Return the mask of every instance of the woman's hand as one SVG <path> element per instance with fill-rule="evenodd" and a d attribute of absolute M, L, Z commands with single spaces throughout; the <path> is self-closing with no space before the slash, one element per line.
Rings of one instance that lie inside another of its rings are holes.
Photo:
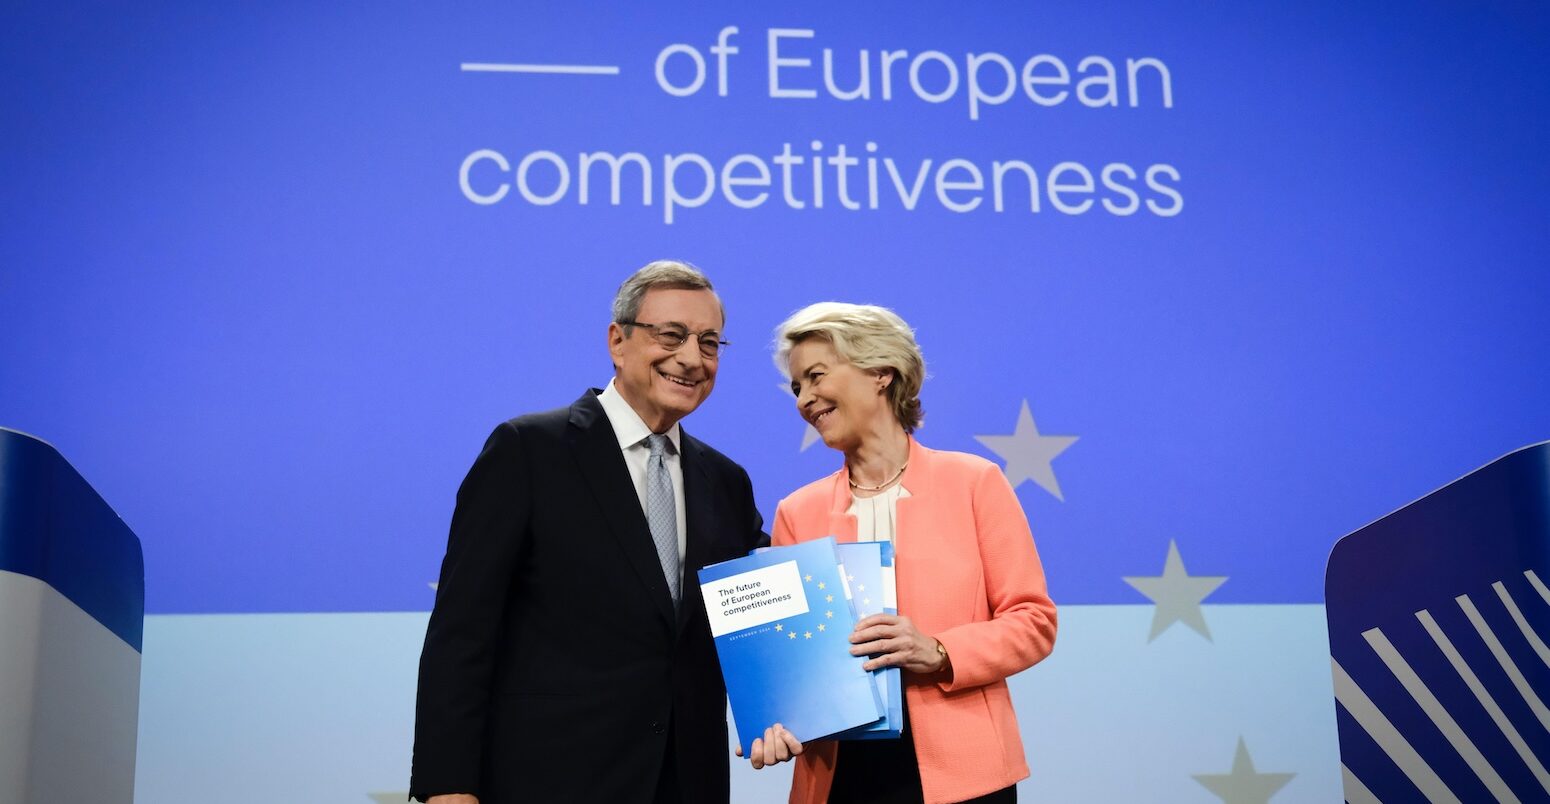
<path fill-rule="evenodd" d="M 755 770 L 787 761 L 803 752 L 803 744 L 781 725 L 777 723 L 766 729 L 763 737 L 755 739 L 751 746 L 750 763 Z M 737 756 L 742 757 L 742 750 L 740 745 L 734 749 Z"/>
<path fill-rule="evenodd" d="M 875 614 L 858 621 L 850 637 L 851 646 L 850 653 L 855 656 L 874 655 L 863 667 L 869 671 L 885 667 L 896 666 L 913 673 L 924 674 L 935 673 L 947 667 L 947 656 L 938 649 L 938 640 L 920 633 L 909 618 L 901 615 Z"/>

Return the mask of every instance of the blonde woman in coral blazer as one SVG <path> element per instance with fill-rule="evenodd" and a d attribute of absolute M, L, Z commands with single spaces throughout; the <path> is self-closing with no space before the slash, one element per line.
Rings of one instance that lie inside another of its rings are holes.
<path fill-rule="evenodd" d="M 1037 663 L 1052 652 L 1057 620 L 1028 524 L 1014 493 L 997 466 L 977 456 L 929 449 L 910 436 L 922 419 L 918 396 L 925 373 L 923 359 L 909 327 L 891 311 L 875 306 L 823 303 L 800 310 L 779 328 L 776 362 L 790 377 L 799 412 L 846 461 L 838 472 L 801 488 L 779 503 L 771 541 L 778 546 L 833 535 L 840 541 L 891 540 L 895 547 L 899 616 L 876 615 L 860 621 L 852 635 L 853 654 L 870 656 L 867 667 L 899 666 L 903 669 L 906 733 L 897 741 L 815 741 L 803 746 L 784 730 L 771 726 L 750 757 L 755 768 L 796 757 L 791 802 L 1014 802 L 1016 783 L 1029 774 L 1005 678 Z"/>

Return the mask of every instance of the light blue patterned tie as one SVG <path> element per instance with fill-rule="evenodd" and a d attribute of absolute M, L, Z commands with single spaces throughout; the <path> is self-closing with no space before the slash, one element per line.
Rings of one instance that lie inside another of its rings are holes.
<path fill-rule="evenodd" d="M 671 476 L 664 460 L 671 443 L 666 435 L 654 434 L 647 437 L 650 450 L 648 462 L 646 515 L 662 568 L 676 609 L 680 600 L 681 566 L 678 545 L 675 496 Z"/>

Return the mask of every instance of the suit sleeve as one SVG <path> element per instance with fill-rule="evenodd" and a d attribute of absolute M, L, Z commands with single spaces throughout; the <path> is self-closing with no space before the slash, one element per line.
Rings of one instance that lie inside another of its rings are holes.
<path fill-rule="evenodd" d="M 754 495 L 751 480 L 746 471 L 739 466 L 739 473 L 743 494 L 747 502 L 747 508 L 751 515 L 751 520 L 749 524 L 749 550 L 770 546 L 770 535 L 763 531 L 764 521 L 758 509 Z"/>
<path fill-rule="evenodd" d="M 411 795 L 422 800 L 441 793 L 480 793 L 486 720 L 490 705 L 496 650 L 513 570 L 521 550 L 531 504 L 529 474 L 520 445 L 519 431 L 509 422 L 496 427 L 459 489 L 437 591 L 421 657 L 418 688 Z"/>
<path fill-rule="evenodd" d="M 1057 628 L 1056 607 L 1047 594 L 1046 581 L 1028 523 L 1014 492 L 1001 471 L 992 465 L 979 474 L 973 492 L 974 525 L 979 549 L 990 620 L 963 624 L 934 635 L 947 650 L 953 667 L 952 679 L 939 685 L 947 692 L 993 683 L 1021 671 L 1044 659 L 1052 652 Z"/>

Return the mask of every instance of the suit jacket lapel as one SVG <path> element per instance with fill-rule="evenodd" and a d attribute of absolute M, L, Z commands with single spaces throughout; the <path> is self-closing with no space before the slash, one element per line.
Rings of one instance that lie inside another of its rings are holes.
<path fill-rule="evenodd" d="M 686 518 L 686 548 L 683 562 L 684 576 L 681 587 L 683 599 L 679 608 L 677 624 L 680 631 L 684 628 L 690 613 L 699 604 L 700 594 L 696 569 L 707 563 L 716 526 L 712 503 L 712 482 L 698 442 L 681 429 L 681 467 L 683 476 Z"/>
<path fill-rule="evenodd" d="M 592 390 L 571 406 L 568 435 L 571 447 L 601 511 L 608 522 L 610 532 L 646 588 L 648 594 L 666 623 L 673 623 L 672 601 L 649 529 L 616 436 Z"/>

